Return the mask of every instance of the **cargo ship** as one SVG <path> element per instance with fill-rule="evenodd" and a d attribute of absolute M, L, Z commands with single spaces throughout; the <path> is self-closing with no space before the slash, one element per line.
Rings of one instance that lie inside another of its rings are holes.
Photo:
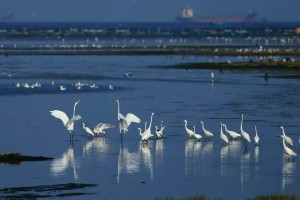
<path fill-rule="evenodd" d="M 250 11 L 248 12 L 250 13 L 244 16 L 228 16 L 216 17 L 204 18 L 194 17 L 193 9 L 188 6 L 190 5 L 187 5 L 187 7 L 183 9 L 181 15 L 177 16 L 176 19 L 177 21 L 181 22 L 185 22 L 204 23 L 211 23 L 213 24 L 218 23 L 216 24 L 223 23 L 249 23 L 266 22 L 266 20 L 257 18 L 257 13 L 254 13 Z"/>

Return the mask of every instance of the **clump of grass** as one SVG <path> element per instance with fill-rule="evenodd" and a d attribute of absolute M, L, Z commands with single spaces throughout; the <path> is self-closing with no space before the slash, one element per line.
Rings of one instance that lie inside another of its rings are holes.
<path fill-rule="evenodd" d="M 254 198 L 252 199 L 255 200 L 300 200 L 300 198 L 294 195 L 290 195 L 278 194 L 274 194 L 272 195 L 261 195 L 257 196 Z"/>
<path fill-rule="evenodd" d="M 189 197 L 179 198 L 168 198 L 170 197 L 165 198 L 157 197 L 156 200 L 208 200 L 208 198 L 202 195 L 200 196 Z"/>

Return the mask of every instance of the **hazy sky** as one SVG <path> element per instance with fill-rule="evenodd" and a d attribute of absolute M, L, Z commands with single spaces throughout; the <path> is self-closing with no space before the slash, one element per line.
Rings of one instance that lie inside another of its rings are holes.
<path fill-rule="evenodd" d="M 136 22 L 145 21 L 160 21 L 164 22 L 169 21 L 174 21 L 174 17 L 179 14 L 184 7 L 188 4 L 194 9 L 194 15 L 201 17 L 225 16 L 236 15 L 244 15 L 248 13 L 250 8 L 254 12 L 258 12 L 258 18 L 264 18 L 271 21 L 300 21 L 300 0 L 0 0 L 0 16 L 4 15 L 9 12 L 14 13 L 14 21 L 28 21 L 32 20 L 39 21 L 76 21 L 111 22 L 132 21 Z"/>

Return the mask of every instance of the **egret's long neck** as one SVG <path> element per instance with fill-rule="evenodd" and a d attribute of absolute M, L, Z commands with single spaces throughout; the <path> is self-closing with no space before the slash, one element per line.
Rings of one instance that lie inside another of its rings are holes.
<path fill-rule="evenodd" d="M 284 136 L 286 136 L 285 132 L 283 127 L 282 126 L 282 131 Z"/>
<path fill-rule="evenodd" d="M 204 125 L 204 123 L 200 123 L 202 124 L 202 129 L 205 130 Z"/>
<path fill-rule="evenodd" d="M 118 120 L 120 120 L 119 113 L 120 115 L 120 108 L 119 101 L 116 101 L 118 106 L 118 110 L 117 108 L 118 114 Z"/>
<path fill-rule="evenodd" d="M 152 113 L 150 123 L 148 129 L 151 130 L 152 121 L 153 115 Z"/>
<path fill-rule="evenodd" d="M 228 132 L 227 126 L 224 124 L 223 125 L 224 127 L 227 132 Z"/>
<path fill-rule="evenodd" d="M 140 136 L 142 136 L 142 133 L 140 128 L 138 129 L 139 131 Z"/>
<path fill-rule="evenodd" d="M 221 136 L 223 134 L 222 123 L 221 125 L 221 132 L 220 130 Z"/>
<path fill-rule="evenodd" d="M 77 104 L 77 101 L 74 105 L 73 112 L 73 118 L 75 116 L 75 112 Z"/>
<path fill-rule="evenodd" d="M 243 116 L 242 114 L 241 125 L 240 124 L 241 133 L 243 130 L 242 126 L 243 120 Z"/>

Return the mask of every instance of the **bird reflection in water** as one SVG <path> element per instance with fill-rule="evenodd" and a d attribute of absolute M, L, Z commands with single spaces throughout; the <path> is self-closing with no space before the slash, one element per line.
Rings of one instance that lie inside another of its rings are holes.
<path fill-rule="evenodd" d="M 152 156 L 149 146 L 150 145 L 153 143 L 150 144 L 150 142 L 146 143 L 143 143 L 141 140 L 140 142 L 140 150 L 142 157 L 143 163 L 144 161 L 145 168 L 149 170 L 150 173 L 150 177 L 152 181 L 153 179 L 153 160 Z"/>
<path fill-rule="evenodd" d="M 141 165 L 144 164 L 146 169 L 147 168 L 150 172 L 151 181 L 153 178 L 153 160 L 151 152 L 149 146 L 150 148 L 152 144 L 152 140 L 147 143 L 140 141 L 139 147 L 137 151 L 135 152 L 130 152 L 127 146 L 121 144 L 119 153 L 118 158 L 117 180 L 117 183 L 120 183 L 120 180 L 121 174 L 125 173 L 130 174 L 137 173 L 141 171 Z"/>
<path fill-rule="evenodd" d="M 259 164 L 259 146 L 255 146 L 254 152 L 255 160 L 255 176 L 257 179 L 258 172 L 259 166 L 258 168 Z"/>
<path fill-rule="evenodd" d="M 108 142 L 107 142 L 105 137 L 99 137 L 95 138 L 91 139 L 93 140 L 88 140 L 84 146 L 83 147 L 83 158 L 90 157 L 92 157 L 92 154 L 95 152 L 97 155 L 97 159 L 99 159 L 104 160 L 105 158 L 106 153 L 110 150 L 110 146 Z"/>
<path fill-rule="evenodd" d="M 281 188 L 284 193 L 286 186 L 294 184 L 293 183 L 295 178 L 294 173 L 295 175 L 296 163 L 296 162 L 291 161 L 287 161 L 287 156 L 284 152 L 282 158 L 282 181 Z"/>
<path fill-rule="evenodd" d="M 241 154 L 241 178 L 240 176 L 241 180 L 241 192 L 243 195 L 244 191 L 244 181 L 248 181 L 250 177 L 250 152 L 246 149 L 245 148 L 244 153 Z"/>
<path fill-rule="evenodd" d="M 190 174 L 191 171 L 193 173 L 191 174 L 196 174 L 197 170 L 199 170 L 201 171 L 200 167 L 197 167 L 197 161 L 200 161 L 201 149 L 202 143 L 200 142 L 198 142 L 193 139 L 188 139 L 185 144 L 185 175 Z M 200 162 L 199 163 L 200 165 Z"/>
<path fill-rule="evenodd" d="M 221 164 L 220 162 L 221 177 L 229 175 L 228 174 L 228 166 L 229 168 L 228 163 L 229 163 L 228 161 L 229 145 L 225 145 L 227 146 L 222 146 L 221 149 L 220 156 L 220 160 Z"/>
<path fill-rule="evenodd" d="M 74 150 L 72 146 L 70 146 L 67 150 L 60 158 L 53 160 L 53 162 L 51 164 L 51 169 L 50 169 L 52 176 L 62 176 L 66 174 L 67 169 L 71 168 L 73 172 L 74 179 L 77 180 L 79 179 L 79 176 L 76 170 L 76 162 L 74 154 Z"/>
<path fill-rule="evenodd" d="M 163 160 L 164 144 L 164 139 L 157 139 L 159 140 L 155 140 L 155 145 L 156 165 L 158 166 L 162 166 L 163 164 Z"/>

